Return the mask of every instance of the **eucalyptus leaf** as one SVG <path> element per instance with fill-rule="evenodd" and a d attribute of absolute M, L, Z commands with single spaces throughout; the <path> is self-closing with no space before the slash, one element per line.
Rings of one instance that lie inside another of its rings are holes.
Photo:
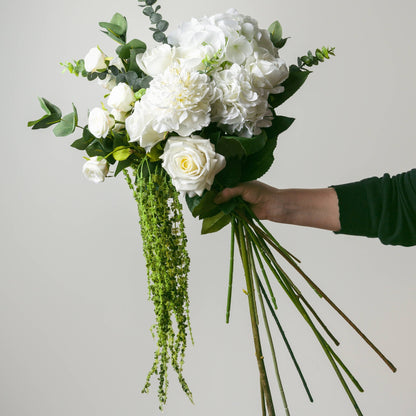
<path fill-rule="evenodd" d="M 130 55 L 130 48 L 126 45 L 121 45 L 117 47 L 116 52 L 121 59 L 128 59 Z"/>
<path fill-rule="evenodd" d="M 29 121 L 27 125 L 28 127 L 32 127 L 32 129 L 36 129 L 47 128 L 54 124 L 55 124 L 61 120 L 62 114 L 61 110 L 55 105 L 50 102 L 44 98 L 38 97 L 41 107 L 46 113 L 46 114 L 37 120 Z"/>
<path fill-rule="evenodd" d="M 146 49 L 147 48 L 146 44 L 142 41 L 137 39 L 133 39 L 127 43 L 127 46 L 132 49 L 140 49 L 144 52 Z"/>
<path fill-rule="evenodd" d="M 72 104 L 73 108 L 73 112 L 68 114 L 64 116 L 61 120 L 55 127 L 53 131 L 54 135 L 58 137 L 63 137 L 73 133 L 74 132 L 77 125 L 78 119 L 77 111 L 74 105 L 75 104 Z"/>
<path fill-rule="evenodd" d="M 230 223 L 231 219 L 231 216 L 223 213 L 224 212 L 220 212 L 214 216 L 207 218 L 204 219 L 202 225 L 201 234 L 206 234 L 216 232 L 220 230 Z"/>
<path fill-rule="evenodd" d="M 167 30 L 169 25 L 167 21 L 165 20 L 161 20 L 157 23 L 156 27 L 158 31 L 165 32 Z"/>

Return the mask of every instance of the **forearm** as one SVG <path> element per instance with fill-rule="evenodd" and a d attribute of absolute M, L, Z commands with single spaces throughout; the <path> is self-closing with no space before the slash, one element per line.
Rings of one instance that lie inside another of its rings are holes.
<path fill-rule="evenodd" d="M 288 189 L 278 190 L 275 195 L 275 202 L 270 201 L 267 217 L 270 220 L 290 224 L 306 226 L 336 231 L 340 229 L 339 211 L 337 194 L 333 188 L 324 188 L 322 189 Z"/>

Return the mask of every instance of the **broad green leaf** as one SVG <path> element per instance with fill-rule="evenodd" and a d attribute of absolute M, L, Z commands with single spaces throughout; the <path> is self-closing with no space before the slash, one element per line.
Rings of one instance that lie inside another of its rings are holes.
<path fill-rule="evenodd" d="M 206 192 L 194 202 L 198 202 L 196 203 L 191 211 L 193 216 L 201 219 L 212 216 L 216 214 L 222 210 L 219 205 L 214 203 L 213 201 L 218 192 L 211 190 Z"/>
<path fill-rule="evenodd" d="M 249 156 L 243 165 L 241 179 L 241 181 L 249 181 L 257 179 L 264 175 L 269 169 L 273 163 L 274 159 L 273 153 L 277 143 L 277 136 L 288 129 L 295 119 L 281 116 L 277 116 L 273 121 L 272 126 L 265 130 L 268 137 L 266 144 L 261 151 Z"/>
<path fill-rule="evenodd" d="M 112 39 L 118 43 L 122 45 L 125 45 L 125 41 L 119 37 L 119 36 L 112 33 L 108 31 L 103 31 L 101 32 L 107 35 Z"/>
<path fill-rule="evenodd" d="M 243 164 L 242 160 L 235 158 L 227 158 L 225 168 L 218 173 L 215 178 L 215 182 L 216 182 L 224 187 L 232 187 L 238 185 L 239 181 L 240 183 L 242 174 Z"/>
<path fill-rule="evenodd" d="M 263 130 L 260 135 L 254 136 L 250 138 L 241 137 L 233 136 L 222 136 L 217 142 L 216 147 L 216 151 L 222 154 L 226 157 L 234 157 L 241 158 L 257 152 L 261 150 L 264 146 L 267 140 L 267 135 Z"/>
<path fill-rule="evenodd" d="M 224 212 L 220 212 L 214 216 L 207 218 L 204 219 L 202 225 L 201 234 L 206 234 L 216 232 L 220 230 L 228 224 L 231 220 L 231 216 L 223 213 Z"/>
<path fill-rule="evenodd" d="M 297 65 L 291 65 L 289 71 L 289 77 L 281 84 L 284 88 L 283 92 L 279 94 L 271 94 L 269 97 L 269 102 L 274 109 L 279 106 L 294 94 L 303 84 L 306 80 L 311 71 L 305 70 L 301 70 Z"/>
<path fill-rule="evenodd" d="M 130 55 L 130 48 L 126 45 L 121 45 L 117 47 L 116 52 L 121 59 L 128 59 Z"/>
<path fill-rule="evenodd" d="M 99 140 L 100 139 L 95 138 L 88 146 L 85 150 L 90 157 L 96 156 L 100 156 L 104 157 L 110 152 L 106 152 L 103 147 Z"/>
<path fill-rule="evenodd" d="M 78 117 L 76 107 L 72 104 L 73 108 L 73 112 L 68 114 L 63 117 L 61 121 L 57 124 L 53 131 L 55 135 L 55 136 L 60 137 L 66 136 L 73 133 L 74 132 L 78 122 Z"/>
<path fill-rule="evenodd" d="M 113 34 L 118 37 L 121 37 L 123 34 L 122 28 L 120 26 L 110 23 L 105 22 L 101 22 L 100 21 L 99 26 L 105 29 L 109 32 Z"/>
<path fill-rule="evenodd" d="M 118 148 L 114 151 L 113 156 L 116 161 L 123 161 L 125 160 L 131 155 L 132 151 L 130 148 L 129 148 L 122 147 Z"/>
<path fill-rule="evenodd" d="M 84 137 L 74 141 L 71 145 L 71 147 L 73 147 L 79 150 L 85 150 L 91 143 L 94 139 L 95 138 L 84 138 Z"/>
<path fill-rule="evenodd" d="M 41 107 L 46 113 L 46 114 L 39 119 L 33 121 L 29 121 L 27 125 L 33 129 L 47 128 L 56 123 L 60 121 L 62 116 L 61 110 L 55 105 L 50 102 L 44 98 L 38 97 Z"/>
<path fill-rule="evenodd" d="M 130 55 L 129 60 L 128 71 L 133 71 L 136 73 L 140 71 L 139 67 L 136 61 L 136 55 L 144 51 L 141 49 L 130 49 Z"/>
<path fill-rule="evenodd" d="M 282 27 L 279 21 L 275 21 L 270 25 L 268 29 L 272 43 L 277 47 L 282 38 Z"/>
<path fill-rule="evenodd" d="M 128 140 L 126 134 L 113 131 L 114 140 L 113 141 L 113 149 L 116 149 L 117 147 L 124 146 L 128 146 Z"/>

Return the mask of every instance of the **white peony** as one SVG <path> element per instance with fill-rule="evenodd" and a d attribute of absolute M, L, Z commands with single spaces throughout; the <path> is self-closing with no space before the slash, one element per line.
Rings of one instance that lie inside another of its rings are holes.
<path fill-rule="evenodd" d="M 97 107 L 93 109 L 89 112 L 88 125 L 88 129 L 95 137 L 100 138 L 100 137 L 105 138 L 115 123 L 114 118 L 110 116 L 109 112 L 101 108 Z"/>
<path fill-rule="evenodd" d="M 84 164 L 82 170 L 85 177 L 89 180 L 95 183 L 103 182 L 109 170 L 109 166 L 105 158 L 98 161 L 98 156 L 94 156 Z"/>
<path fill-rule="evenodd" d="M 146 93 L 141 100 L 142 106 L 146 108 L 152 115 L 154 119 L 154 130 L 160 133 L 173 131 L 182 136 L 188 136 L 195 131 L 199 130 L 206 126 L 210 123 L 210 105 L 213 97 L 212 92 L 212 86 L 208 76 L 195 71 L 190 72 L 182 68 L 178 65 L 172 65 L 166 69 L 164 73 L 158 75 L 151 81 Z"/>
<path fill-rule="evenodd" d="M 86 71 L 91 72 L 95 72 L 99 70 L 107 69 L 107 65 L 105 61 L 106 55 L 97 47 L 93 47 L 95 48 L 91 48 L 87 54 L 84 59 L 84 64 Z"/>
<path fill-rule="evenodd" d="M 159 74 L 165 71 L 168 66 L 172 64 L 175 54 L 175 48 L 173 48 L 167 44 L 162 44 L 162 45 L 146 50 L 143 54 L 137 54 L 136 61 L 139 67 L 148 75 L 154 77 Z"/>
<path fill-rule="evenodd" d="M 263 89 L 267 89 L 269 93 L 278 93 L 283 92 L 284 88 L 279 85 L 289 77 L 289 71 L 285 62 L 279 58 L 275 58 L 270 55 L 264 55 L 262 58 L 256 51 L 254 55 L 248 58 L 245 67 L 251 75 L 253 84 L 256 88 Z"/>
<path fill-rule="evenodd" d="M 173 137 L 168 139 L 163 153 L 161 157 L 163 161 L 162 166 L 169 174 L 176 189 L 180 192 L 186 193 L 191 197 L 197 195 L 201 196 L 204 190 L 210 190 L 216 174 L 224 168 L 226 163 L 224 156 L 216 153 L 214 145 L 208 140 L 196 135 L 189 137 Z"/>
<path fill-rule="evenodd" d="M 132 104 L 135 100 L 134 94 L 132 90 L 128 84 L 124 83 L 120 83 L 114 87 L 111 92 L 108 98 L 108 105 L 120 111 L 126 112 L 131 110 Z"/>
<path fill-rule="evenodd" d="M 145 148 L 148 152 L 154 145 L 163 140 L 165 136 L 165 132 L 159 132 L 154 130 L 155 117 L 155 113 L 149 110 L 149 108 L 141 101 L 137 101 L 134 110 L 133 114 L 128 117 L 125 122 L 125 126 L 130 138 L 130 141 L 134 142 L 138 141 L 141 147 Z"/>

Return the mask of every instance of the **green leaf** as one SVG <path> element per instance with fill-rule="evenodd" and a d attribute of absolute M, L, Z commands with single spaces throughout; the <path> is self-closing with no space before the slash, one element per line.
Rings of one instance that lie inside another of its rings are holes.
<path fill-rule="evenodd" d="M 57 124 L 53 131 L 55 135 L 55 136 L 60 137 L 66 136 L 73 133 L 74 132 L 78 122 L 78 117 L 76 107 L 72 104 L 73 108 L 73 112 L 68 114 L 63 117 L 61 121 Z"/>
<path fill-rule="evenodd" d="M 282 27 L 279 21 L 275 21 L 269 26 L 268 30 L 270 33 L 270 37 L 273 44 L 277 47 L 282 38 Z"/>
<path fill-rule="evenodd" d="M 273 152 L 276 146 L 278 135 L 288 129 L 294 121 L 295 119 L 281 116 L 277 116 L 273 121 L 272 126 L 265 130 L 268 138 L 267 143 L 261 151 L 249 156 L 243 165 L 241 179 L 241 181 L 249 181 L 257 179 L 264 175 L 269 169 L 273 163 L 274 159 Z"/>
<path fill-rule="evenodd" d="M 142 52 L 142 50 L 140 49 L 130 49 L 130 55 L 129 60 L 128 71 L 133 71 L 136 73 L 140 71 L 140 70 L 136 61 L 136 58 L 137 54 Z"/>
<path fill-rule="evenodd" d="M 130 55 L 130 48 L 126 45 L 121 45 L 116 48 L 116 52 L 120 59 L 128 59 Z"/>
<path fill-rule="evenodd" d="M 117 176 L 122 170 L 127 168 L 128 167 L 129 167 L 132 162 L 129 160 L 127 159 L 123 161 L 119 161 L 116 168 L 114 175 L 115 176 Z"/>
<path fill-rule="evenodd" d="M 128 146 L 128 141 L 127 137 L 125 133 L 119 133 L 113 130 L 113 134 L 114 138 L 113 143 L 113 149 L 116 149 L 117 147 L 124 146 Z"/>
<path fill-rule="evenodd" d="M 289 77 L 281 84 L 284 88 L 283 92 L 279 94 L 274 94 L 269 96 L 269 101 L 272 107 L 275 108 L 279 106 L 293 95 L 304 83 L 311 72 L 307 70 L 301 70 L 297 65 L 291 65 L 289 71 Z"/>
<path fill-rule="evenodd" d="M 197 196 L 193 197 L 186 196 L 186 200 L 189 208 L 191 212 L 194 217 L 198 217 L 201 219 L 213 216 L 222 210 L 219 205 L 214 203 L 214 199 L 218 192 L 211 190 L 209 191 L 205 191 L 201 197 Z"/>
<path fill-rule="evenodd" d="M 118 149 L 117 147 L 113 154 L 114 159 L 117 161 L 123 161 L 127 159 L 132 153 L 132 149 L 123 147 L 124 146 L 120 146 Z"/>
<path fill-rule="evenodd" d="M 241 182 L 242 171 L 243 169 L 243 164 L 242 160 L 235 158 L 227 158 L 225 168 L 218 173 L 215 178 L 215 182 L 219 183 L 224 187 L 232 187 L 238 185 L 239 182 Z"/>
<path fill-rule="evenodd" d="M 145 51 L 147 47 L 145 43 L 140 40 L 136 39 L 133 39 L 127 43 L 127 46 L 131 49 L 141 49 L 143 53 Z"/>
<path fill-rule="evenodd" d="M 223 213 L 224 212 L 220 212 L 214 216 L 207 218 L 204 219 L 202 225 L 201 234 L 206 234 L 216 232 L 220 230 L 228 224 L 229 224 L 231 220 L 231 216 Z"/>
<path fill-rule="evenodd" d="M 110 22 L 111 23 L 103 22 L 99 22 L 99 26 L 103 28 L 108 30 L 108 32 L 116 36 L 117 37 L 125 37 L 127 30 L 127 21 L 125 17 L 118 13 L 117 13 L 115 14 L 114 14 Z"/>
<path fill-rule="evenodd" d="M 217 142 L 216 147 L 216 151 L 226 157 L 233 157 L 242 158 L 251 154 L 255 153 L 259 151 L 263 148 L 266 143 L 267 139 L 266 133 L 263 130 L 260 135 L 254 136 L 250 138 L 241 137 L 233 136 L 222 136 Z"/>
<path fill-rule="evenodd" d="M 100 156 L 105 157 L 109 152 L 105 151 L 102 144 L 101 144 L 99 139 L 95 138 L 88 146 L 85 150 L 90 157 L 96 156 Z"/>
<path fill-rule="evenodd" d="M 47 128 L 56 123 L 59 122 L 62 116 L 61 110 L 55 105 L 50 102 L 44 98 L 38 97 L 41 107 L 46 113 L 46 114 L 39 119 L 33 121 L 29 121 L 27 125 L 28 127 L 32 127 L 32 129 L 36 129 Z"/>

